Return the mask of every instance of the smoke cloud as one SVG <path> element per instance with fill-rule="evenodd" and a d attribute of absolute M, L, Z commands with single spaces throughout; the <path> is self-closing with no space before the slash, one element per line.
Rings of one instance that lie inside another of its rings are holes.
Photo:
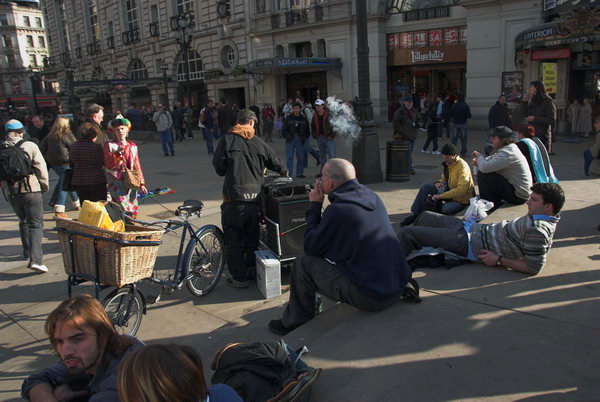
<path fill-rule="evenodd" d="M 343 101 L 338 99 L 334 95 L 326 98 L 327 107 L 329 111 L 329 118 L 332 128 L 336 135 L 348 140 L 357 141 L 361 132 L 361 128 L 358 124 L 358 121 L 351 107 Z"/>

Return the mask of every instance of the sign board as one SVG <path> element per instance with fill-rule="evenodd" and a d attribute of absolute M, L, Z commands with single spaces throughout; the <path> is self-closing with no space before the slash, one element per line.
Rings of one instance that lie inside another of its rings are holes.
<path fill-rule="evenodd" d="M 545 62 L 542 65 L 542 81 L 546 88 L 547 93 L 551 94 L 557 92 L 557 63 Z"/>
<path fill-rule="evenodd" d="M 502 72 L 502 93 L 506 98 L 507 102 L 519 103 L 521 101 L 523 94 L 523 71 L 515 71 L 513 72 Z"/>
<path fill-rule="evenodd" d="M 466 62 L 466 48 L 463 44 L 459 45 L 434 47 L 408 48 L 398 48 L 389 50 L 388 55 L 388 65 L 394 66 L 407 65 L 433 64 L 448 63 Z"/>
<path fill-rule="evenodd" d="M 571 58 L 571 48 L 563 48 L 561 49 L 547 49 L 533 50 L 531 54 L 531 60 L 540 60 L 561 59 L 567 59 Z"/>

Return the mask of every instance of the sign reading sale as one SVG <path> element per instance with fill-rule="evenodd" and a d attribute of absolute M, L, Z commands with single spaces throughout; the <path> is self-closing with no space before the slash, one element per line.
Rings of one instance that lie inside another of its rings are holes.
<path fill-rule="evenodd" d="M 542 80 L 546 88 L 547 94 L 556 93 L 557 89 L 557 63 L 547 62 L 549 63 L 542 63 Z"/>

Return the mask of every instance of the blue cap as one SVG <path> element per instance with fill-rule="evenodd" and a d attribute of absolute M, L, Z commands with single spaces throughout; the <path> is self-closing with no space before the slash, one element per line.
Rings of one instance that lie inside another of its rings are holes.
<path fill-rule="evenodd" d="M 11 130 L 16 130 L 23 129 L 24 127 L 22 123 L 18 120 L 14 119 L 11 119 L 5 124 L 5 128 L 7 132 Z"/>

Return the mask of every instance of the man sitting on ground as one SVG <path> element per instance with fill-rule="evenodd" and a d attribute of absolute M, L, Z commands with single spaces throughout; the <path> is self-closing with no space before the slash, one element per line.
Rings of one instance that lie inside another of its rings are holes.
<path fill-rule="evenodd" d="M 496 151 L 491 155 L 486 157 L 477 151 L 473 152 L 473 165 L 478 167 L 478 182 L 480 197 L 494 203 L 494 207 L 487 213 L 491 213 L 500 206 L 503 201 L 517 205 L 524 204 L 528 199 L 533 182 L 527 161 L 517 146 L 517 136 L 509 127 L 500 126 L 495 128 L 490 137 L 491 144 Z"/>
<path fill-rule="evenodd" d="M 412 215 L 408 216 L 401 224 L 403 226 L 413 223 L 418 215 L 426 209 L 426 200 L 430 195 L 432 201 L 441 203 L 438 210 L 433 212 L 439 212 L 445 215 L 451 215 L 459 212 L 469 204 L 469 200 L 474 194 L 474 185 L 473 180 L 469 166 L 458 154 L 456 147 L 452 143 L 448 143 L 443 146 L 441 151 L 444 170 L 439 180 L 434 183 L 426 183 L 422 185 L 412 205 L 411 209 Z"/>
<path fill-rule="evenodd" d="M 91 401 L 118 401 L 117 384 L 117 368 L 124 355 L 142 346 L 141 342 L 134 338 L 118 334 L 103 307 L 98 301 L 89 295 L 85 294 L 63 301 L 46 319 L 45 330 L 54 349 L 61 361 L 42 371 L 29 376 L 24 382 L 22 388 L 22 397 L 32 401 L 60 401 L 86 397 Z"/>
<path fill-rule="evenodd" d="M 306 215 L 306 228 L 304 240 L 305 255 L 297 258 L 291 273 L 290 299 L 281 320 L 272 320 L 269 324 L 270 331 L 283 336 L 315 316 L 315 296 L 317 292 L 337 301 L 349 304 L 363 311 L 382 311 L 398 301 L 411 275 L 410 271 L 393 230 L 384 204 L 375 193 L 357 182 L 354 166 L 345 159 L 331 158 L 323 168 L 321 181 L 317 180 L 314 189 L 309 193 L 310 205 Z M 324 194 L 328 194 L 330 205 L 321 213 Z"/>
<path fill-rule="evenodd" d="M 532 192 L 527 202 L 528 214 L 515 220 L 489 224 L 478 224 L 426 211 L 420 215 L 413 226 L 402 228 L 397 233 L 405 255 L 409 255 L 412 251 L 427 247 L 439 248 L 458 255 L 473 262 L 481 262 L 488 266 L 502 266 L 532 275 L 538 274 L 545 264 L 547 255 L 551 247 L 553 237 L 559 218 L 558 214 L 564 204 L 565 199 L 563 190 L 558 184 L 548 183 L 538 183 L 531 187 Z"/>

